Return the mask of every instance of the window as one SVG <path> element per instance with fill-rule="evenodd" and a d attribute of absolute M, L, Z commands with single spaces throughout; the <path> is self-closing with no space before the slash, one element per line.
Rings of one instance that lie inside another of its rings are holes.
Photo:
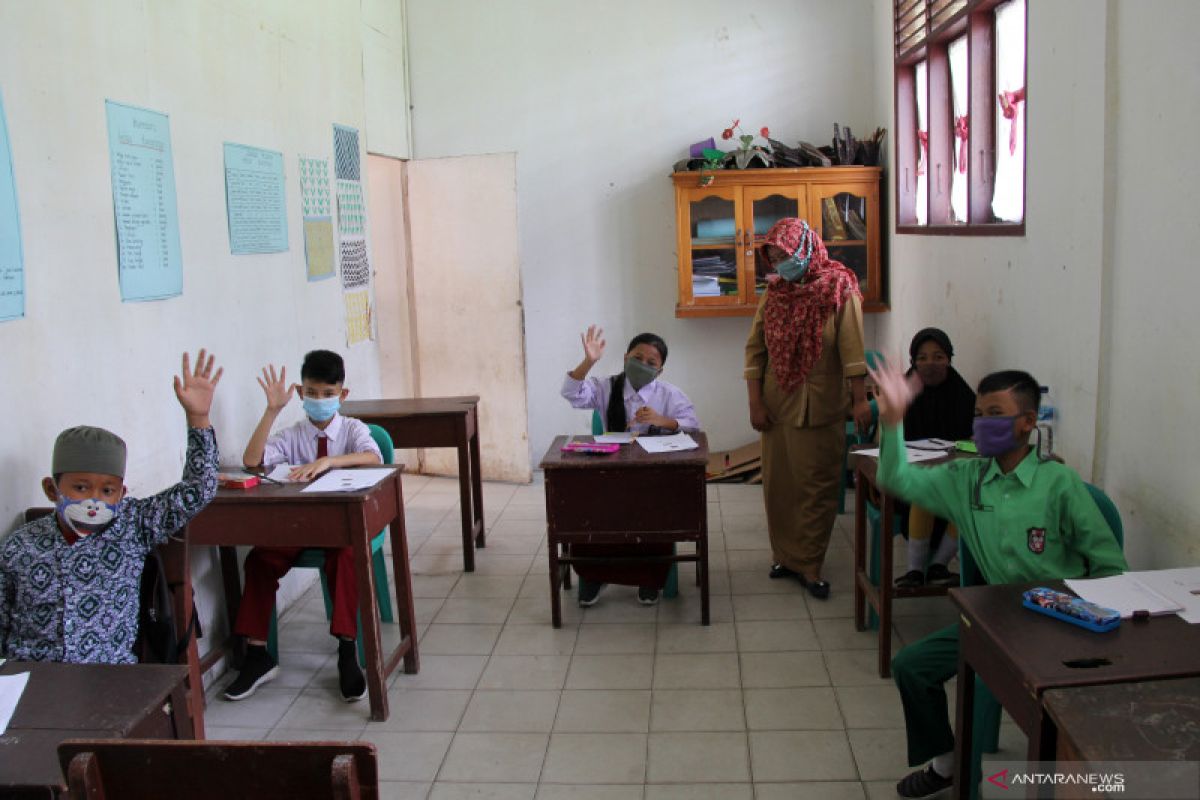
<path fill-rule="evenodd" d="M 1024 235 L 1026 80 L 1026 0 L 894 0 L 896 120 L 896 168 L 897 228 L 898 233 Z"/>

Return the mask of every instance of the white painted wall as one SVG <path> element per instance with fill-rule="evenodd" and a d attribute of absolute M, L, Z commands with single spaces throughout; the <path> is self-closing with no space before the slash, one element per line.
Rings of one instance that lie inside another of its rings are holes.
<path fill-rule="evenodd" d="M 714 447 L 729 447 L 752 440 L 740 367 L 749 318 L 677 320 L 674 316 L 677 283 L 671 166 L 692 142 L 717 135 L 736 117 L 750 133 L 767 124 L 777 139 L 828 142 L 835 120 L 861 131 L 888 124 L 873 104 L 872 4 L 867 0 L 750 0 L 734 4 L 703 0 L 620 0 L 598 4 L 572 0 L 524 0 L 505 4 L 478 0 L 408 0 L 408 18 L 414 158 L 516 151 L 521 268 L 526 320 L 530 441 L 535 466 L 555 433 L 590 431 L 589 416 L 571 409 L 558 395 L 563 374 L 581 359 L 579 333 L 592 321 L 605 326 L 611 347 L 596 374 L 613 374 L 630 337 L 647 329 L 666 337 L 671 349 L 665 376 L 689 392 Z M 463 248 L 487 248 L 464 218 L 457 235 Z"/>
<path fill-rule="evenodd" d="M 972 383 L 997 368 L 1024 368 L 1054 389 L 1061 414 L 1057 447 L 1069 463 L 1108 491 L 1123 513 L 1129 559 L 1136 566 L 1154 567 L 1200 563 L 1200 502 L 1194 488 L 1200 469 L 1200 438 L 1194 423 L 1200 379 L 1189 322 L 1200 279 L 1188 260 L 1200 247 L 1194 214 L 1198 168 L 1188 154 L 1200 112 L 1194 100 L 1200 90 L 1200 58 L 1187 37 L 1200 21 L 1200 5 L 1184 0 L 1146 4 L 1059 0 L 1029 4 L 1029 77 L 1027 235 L 1023 238 L 890 236 L 891 313 L 869 319 L 868 337 L 886 351 L 903 352 L 915 330 L 930 324 L 946 328 L 956 345 L 956 365 Z M 877 115 L 892 121 L 891 0 L 875 0 L 875 84 Z"/>
<path fill-rule="evenodd" d="M 0 324 L 0 347 L 7 377 L 7 435 L 0 439 L 0 519 L 7 530 L 24 507 L 44 503 L 38 480 L 48 472 L 53 439 L 65 427 L 84 423 L 104 426 L 124 436 L 130 448 L 127 483 L 135 496 L 156 492 L 177 480 L 182 468 L 185 423 L 170 386 L 182 350 L 208 346 L 226 369 L 212 415 L 225 462 L 236 461 L 264 406 L 255 371 L 269 361 L 286 364 L 297 378 L 302 354 L 313 347 L 334 347 L 347 357 L 348 385 L 356 396 L 376 396 L 379 389 L 378 347 L 371 343 L 347 350 L 338 281 L 306 283 L 299 209 L 298 154 L 332 155 L 332 123 L 365 127 L 360 6 L 358 1 L 151 3 L 111 0 L 105 2 L 5 3 L 0 14 L 0 78 L 12 145 L 24 241 L 27 296 L 26 319 Z M 106 97 L 169 114 L 183 254 L 184 295 L 161 302 L 122 304 L 119 299 L 104 104 Z M 222 159 L 224 140 L 275 149 L 285 153 L 290 251 L 276 255 L 230 256 L 227 236 Z M 199 603 L 210 643 L 224 628 L 213 621 L 220 589 L 211 565 L 198 558 Z M 298 419 L 298 406 L 281 418 L 281 425 Z"/>
<path fill-rule="evenodd" d="M 1200 564 L 1200 422 L 1200 369 L 1194 324 L 1200 279 L 1196 264 L 1200 235 L 1195 216 L 1200 169 L 1191 154 L 1200 120 L 1200 55 L 1190 34 L 1200 28 L 1200 4 L 1185 0 L 1159 0 L 1149 5 L 1110 1 L 1109 144 L 1105 162 L 1112 185 L 1112 212 L 1105 242 L 1105 327 L 1101 341 L 1101 406 L 1097 437 L 1097 478 L 1121 508 L 1129 536 L 1126 550 L 1135 563 L 1163 566 Z"/>

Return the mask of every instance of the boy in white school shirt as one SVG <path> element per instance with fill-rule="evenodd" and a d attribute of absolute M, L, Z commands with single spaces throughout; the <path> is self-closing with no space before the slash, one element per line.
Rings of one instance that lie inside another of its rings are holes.
<path fill-rule="evenodd" d="M 273 365 L 263 369 L 259 383 L 266 395 L 267 407 L 242 456 L 244 465 L 251 468 L 287 464 L 296 465 L 289 474 L 290 480 L 310 480 L 332 468 L 381 464 L 381 454 L 365 423 L 339 415 L 338 408 L 349 392 L 344 386 L 345 370 L 342 358 L 329 350 L 309 351 L 301 367 L 301 385 L 286 384 L 286 367 L 277 374 Z M 233 632 L 248 638 L 246 657 L 238 677 L 224 690 L 226 700 L 241 700 L 278 675 L 278 665 L 265 648 L 278 583 L 298 559 L 303 547 L 254 547 L 244 563 L 245 586 Z M 366 692 L 365 678 L 359 665 L 356 648 L 358 592 L 351 547 L 327 549 L 324 570 L 333 607 L 329 633 L 338 639 L 338 666 L 341 695 L 348 703 L 362 698 Z M 289 401 L 294 389 L 302 400 L 307 418 L 269 437 L 272 424 Z"/>

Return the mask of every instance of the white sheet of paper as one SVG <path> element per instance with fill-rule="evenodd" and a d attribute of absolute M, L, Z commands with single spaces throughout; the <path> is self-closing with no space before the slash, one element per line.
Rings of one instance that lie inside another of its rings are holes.
<path fill-rule="evenodd" d="M 1200 591 L 1200 567 L 1189 567 L 1147 571 L 1130 572 L 1126 574 L 1182 608 L 1177 615 L 1190 624 L 1200 623 L 1200 594 L 1195 594 Z"/>
<path fill-rule="evenodd" d="M 0 735 L 4 734 L 26 686 L 30 673 L 26 672 L 12 675 L 0 676 Z"/>
<path fill-rule="evenodd" d="M 908 462 L 917 462 L 942 458 L 946 455 L 942 450 L 924 450 L 907 447 L 906 450 Z M 875 458 L 879 458 L 880 448 L 871 448 L 852 451 L 852 454 Z"/>
<path fill-rule="evenodd" d="M 907 448 L 914 448 L 922 450 L 946 450 L 955 446 L 955 442 L 942 439 L 934 438 L 927 438 L 923 439 L 906 441 Z"/>
<path fill-rule="evenodd" d="M 636 436 L 631 432 L 616 432 L 593 436 L 595 443 L 608 444 L 629 444 L 633 442 Z"/>
<path fill-rule="evenodd" d="M 1063 582 L 1073 591 L 1085 600 L 1119 612 L 1122 618 L 1129 619 L 1137 610 L 1147 610 L 1152 616 L 1180 611 L 1182 607 L 1154 591 L 1128 573 L 1121 575 L 1091 579 L 1068 579 Z"/>
<path fill-rule="evenodd" d="M 291 471 L 296 466 L 288 464 L 278 464 L 273 467 L 270 472 L 265 474 L 267 479 L 281 483 L 291 483 L 289 476 Z"/>
<path fill-rule="evenodd" d="M 395 470 L 389 468 L 385 469 L 377 468 L 375 469 L 334 469 L 323 475 L 300 491 L 305 492 L 334 492 L 355 491 L 370 488 Z"/>
<path fill-rule="evenodd" d="M 639 436 L 636 441 L 649 453 L 675 452 L 696 449 L 699 445 L 686 433 L 678 433 L 671 436 Z"/>

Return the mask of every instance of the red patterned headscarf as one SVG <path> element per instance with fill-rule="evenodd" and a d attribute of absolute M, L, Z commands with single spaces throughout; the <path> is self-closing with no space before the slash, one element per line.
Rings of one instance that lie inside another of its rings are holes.
<path fill-rule="evenodd" d="M 770 367 L 781 389 L 788 394 L 802 384 L 821 354 L 824 324 L 830 315 L 837 312 L 852 294 L 861 296 L 856 275 L 841 263 L 829 258 L 826 248 L 818 233 L 798 218 L 785 218 L 776 223 L 767 234 L 765 244 L 776 246 L 790 255 L 811 250 L 811 258 L 806 272 L 799 282 L 793 283 L 775 276 L 769 281 L 764 309 L 764 331 Z"/>

